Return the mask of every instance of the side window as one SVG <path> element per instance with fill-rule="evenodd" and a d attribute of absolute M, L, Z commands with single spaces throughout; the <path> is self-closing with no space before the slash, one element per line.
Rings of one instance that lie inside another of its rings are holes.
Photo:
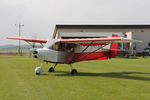
<path fill-rule="evenodd" d="M 65 44 L 65 51 L 72 52 L 74 52 L 76 45 L 76 44 L 71 43 L 67 44 L 69 43 Z"/>
<path fill-rule="evenodd" d="M 52 47 L 52 49 L 58 51 L 59 47 L 59 43 L 55 43 Z"/>
<path fill-rule="evenodd" d="M 68 43 L 55 43 L 52 47 L 53 50 L 60 51 L 73 52 L 74 52 L 74 50 L 76 46 L 76 44 Z"/>

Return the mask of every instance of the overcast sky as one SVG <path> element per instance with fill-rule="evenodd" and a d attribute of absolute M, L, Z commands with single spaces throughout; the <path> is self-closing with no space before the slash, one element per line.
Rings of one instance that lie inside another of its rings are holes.
<path fill-rule="evenodd" d="M 55 25 L 58 24 L 150 24 L 150 1 L 148 0 L 0 0 L 0 45 L 11 44 L 18 44 L 18 41 L 4 39 L 8 36 L 18 36 L 18 28 L 13 24 L 17 24 L 20 22 L 25 25 L 22 29 L 22 36 L 25 37 L 35 37 L 35 36 L 39 38 L 50 38 L 54 30 Z M 22 42 L 23 45 L 26 42 Z"/>

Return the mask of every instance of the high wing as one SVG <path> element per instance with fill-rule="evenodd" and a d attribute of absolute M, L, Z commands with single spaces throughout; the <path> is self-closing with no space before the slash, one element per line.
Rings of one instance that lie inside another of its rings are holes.
<path fill-rule="evenodd" d="M 41 43 L 45 43 L 49 40 L 47 39 L 43 39 L 31 38 L 18 37 L 7 37 L 7 39 L 12 39 L 19 40 L 23 40 L 27 42 L 34 42 Z"/>
<path fill-rule="evenodd" d="M 129 38 L 117 37 L 106 37 L 104 38 L 88 38 L 74 39 L 61 39 L 60 42 L 65 43 L 73 43 L 77 44 L 86 43 L 92 43 L 90 42 L 99 43 L 119 43 L 123 42 L 121 43 L 135 42 L 142 42 L 138 40 L 127 39 Z"/>

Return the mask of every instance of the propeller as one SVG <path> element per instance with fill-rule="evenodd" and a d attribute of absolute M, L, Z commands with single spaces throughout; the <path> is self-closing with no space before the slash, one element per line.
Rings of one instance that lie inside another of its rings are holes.
<path fill-rule="evenodd" d="M 32 38 L 37 39 L 37 35 L 39 34 L 35 33 L 37 34 L 32 34 Z M 35 48 L 37 46 L 35 44 L 37 43 L 33 42 L 32 41 L 33 45 L 32 43 L 32 48 Z"/>
<path fill-rule="evenodd" d="M 37 51 L 36 50 L 36 44 L 33 40 L 31 43 L 27 42 L 30 44 L 30 50 L 29 51 L 31 55 L 32 53 L 32 57 Z M 32 38 L 36 39 L 38 34 L 32 34 L 31 38 L 32 36 Z"/>

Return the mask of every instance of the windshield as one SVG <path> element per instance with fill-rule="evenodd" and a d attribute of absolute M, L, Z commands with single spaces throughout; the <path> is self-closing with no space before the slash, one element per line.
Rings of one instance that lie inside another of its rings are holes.
<path fill-rule="evenodd" d="M 49 39 L 45 45 L 44 48 L 50 48 L 48 49 L 52 48 L 52 46 L 56 43 L 60 41 L 60 39 Z"/>

